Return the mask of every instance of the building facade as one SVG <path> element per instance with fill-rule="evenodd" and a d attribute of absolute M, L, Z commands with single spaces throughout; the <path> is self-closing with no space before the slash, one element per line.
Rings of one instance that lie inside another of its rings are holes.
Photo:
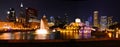
<path fill-rule="evenodd" d="M 7 19 L 9 22 L 15 22 L 16 21 L 16 17 L 14 8 L 10 8 L 7 12 L 7 16 L 8 14 Z"/>
<path fill-rule="evenodd" d="M 107 27 L 107 16 L 101 16 L 100 21 L 100 26 L 101 30 L 105 30 Z"/>
<path fill-rule="evenodd" d="M 111 16 L 110 15 L 107 19 L 107 23 L 108 21 L 107 25 L 108 29 L 110 25 L 111 26 L 113 23 L 113 17 Z"/>
<path fill-rule="evenodd" d="M 98 20 L 99 22 L 98 17 L 98 11 L 94 11 L 93 20 L 93 26 L 95 27 L 99 27 L 99 25 Z"/>
<path fill-rule="evenodd" d="M 33 8 L 28 7 L 28 9 L 27 7 L 25 13 L 26 11 L 26 19 L 27 21 L 35 19 L 37 20 L 38 14 L 37 15 L 37 10 Z"/>

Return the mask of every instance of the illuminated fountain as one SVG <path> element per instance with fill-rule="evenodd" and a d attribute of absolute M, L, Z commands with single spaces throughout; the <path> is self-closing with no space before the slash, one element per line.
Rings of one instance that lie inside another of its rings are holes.
<path fill-rule="evenodd" d="M 38 29 L 35 31 L 36 37 L 35 39 L 46 39 L 48 33 L 48 29 L 44 20 L 45 19 L 41 19 L 40 24 L 40 29 Z M 44 17 L 43 16 L 43 18 L 44 18 Z"/>
<path fill-rule="evenodd" d="M 40 29 L 38 29 L 36 30 L 36 34 L 47 34 L 48 33 L 46 27 L 45 29 L 45 25 L 42 19 L 41 18 L 40 25 Z"/>

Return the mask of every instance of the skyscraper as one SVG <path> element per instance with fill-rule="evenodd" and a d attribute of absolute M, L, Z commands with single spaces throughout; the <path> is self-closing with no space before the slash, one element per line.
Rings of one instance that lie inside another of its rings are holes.
<path fill-rule="evenodd" d="M 101 16 L 100 20 L 100 24 L 101 30 L 105 30 L 107 27 L 107 16 Z"/>
<path fill-rule="evenodd" d="M 22 2 L 20 5 L 19 19 L 19 21 L 17 22 L 24 23 L 26 22 L 26 18 L 23 6 Z"/>
<path fill-rule="evenodd" d="M 7 13 L 8 14 L 7 19 L 9 22 L 15 22 L 16 21 L 16 17 L 14 8 L 10 8 Z"/>
<path fill-rule="evenodd" d="M 93 26 L 95 27 L 99 27 L 98 18 L 98 11 L 94 11 L 93 20 Z"/>
<path fill-rule="evenodd" d="M 112 18 L 114 17 L 110 16 L 107 18 L 107 23 L 108 21 L 107 25 L 108 29 L 110 25 L 111 26 L 113 23 L 113 19 Z"/>
<path fill-rule="evenodd" d="M 52 15 L 50 18 L 50 22 L 51 22 L 55 23 L 55 19 Z"/>
<path fill-rule="evenodd" d="M 25 13 L 25 9 L 24 8 L 23 3 L 20 4 L 20 9 L 19 13 L 18 22 L 21 23 L 24 28 L 27 28 L 29 24 L 28 23 L 27 17 Z"/>
<path fill-rule="evenodd" d="M 65 24 L 68 24 L 69 23 L 68 18 L 68 14 L 66 13 L 65 12 L 64 19 Z"/>
<path fill-rule="evenodd" d="M 60 16 L 56 16 L 58 17 L 55 17 L 55 26 L 59 26 L 60 25 L 62 21 Z"/>
<path fill-rule="evenodd" d="M 33 8 L 28 7 L 27 9 L 26 7 L 26 13 L 27 17 L 29 17 L 31 19 L 36 19 L 38 15 L 37 14 L 37 10 Z"/>
<path fill-rule="evenodd" d="M 20 7 L 20 17 L 24 18 L 25 17 L 24 12 L 23 4 L 21 2 Z"/>
<path fill-rule="evenodd" d="M 85 21 L 85 25 L 87 26 L 91 26 L 90 25 L 89 21 Z"/>
<path fill-rule="evenodd" d="M 33 22 L 39 19 L 36 18 L 38 17 L 37 10 L 33 8 L 29 7 L 27 8 L 26 9 L 26 21 L 27 21 L 31 22 L 29 21 Z"/>
<path fill-rule="evenodd" d="M 89 16 L 87 21 L 88 21 L 90 26 L 92 26 L 93 22 L 93 20 L 92 16 Z"/>

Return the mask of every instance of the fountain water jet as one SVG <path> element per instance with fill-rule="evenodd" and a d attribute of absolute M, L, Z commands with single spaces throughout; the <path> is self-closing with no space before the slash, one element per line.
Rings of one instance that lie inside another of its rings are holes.
<path fill-rule="evenodd" d="M 47 39 L 48 30 L 46 25 L 47 25 L 45 21 L 43 20 L 45 19 L 41 19 L 40 24 L 40 29 L 38 29 L 35 31 L 36 37 L 35 35 L 35 39 Z"/>
<path fill-rule="evenodd" d="M 38 29 L 35 31 L 37 35 L 38 34 L 47 34 L 48 33 L 44 22 L 41 18 L 40 25 L 40 29 Z"/>

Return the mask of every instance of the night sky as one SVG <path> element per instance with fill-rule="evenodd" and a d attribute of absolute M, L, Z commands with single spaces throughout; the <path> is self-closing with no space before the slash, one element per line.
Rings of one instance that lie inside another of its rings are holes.
<path fill-rule="evenodd" d="M 31 7 L 37 9 L 39 14 L 37 15 L 39 15 L 38 18 L 41 19 L 41 18 L 45 13 L 48 19 L 50 16 L 59 16 L 64 17 L 64 15 L 66 12 L 71 19 L 71 21 L 75 21 L 73 20 L 78 17 L 79 18 L 83 20 L 84 21 L 85 19 L 86 21 L 89 16 L 93 16 L 93 12 L 94 10 L 98 10 L 99 12 L 99 16 L 113 16 L 115 20 L 120 22 L 119 18 L 120 16 L 120 7 L 119 3 L 120 4 L 119 0 L 0 0 L 0 19 L 5 20 L 5 19 L 7 15 L 6 11 L 10 9 L 8 8 L 15 8 L 17 17 L 18 15 L 18 13 L 20 9 L 20 7 L 19 9 L 20 5 L 21 1 L 23 3 L 25 8 L 27 7 Z"/>

